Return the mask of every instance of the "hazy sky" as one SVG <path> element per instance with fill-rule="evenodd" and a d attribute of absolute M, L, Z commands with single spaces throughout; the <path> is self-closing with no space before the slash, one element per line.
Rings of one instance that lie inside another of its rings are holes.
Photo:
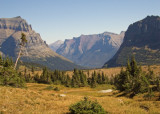
<path fill-rule="evenodd" d="M 148 15 L 160 15 L 160 0 L 0 0 L 0 18 L 9 18 L 13 17 L 20 16 L 26 20 L 30 24 L 31 24 L 33 29 L 37 32 L 41 34 L 43 40 L 45 40 L 49 44 L 57 40 L 71 39 L 73 37 L 77 37 L 83 34 L 94 34 L 101 33 L 105 31 L 117 33 L 127 30 L 128 26 L 133 23 L 144 18 Z"/>

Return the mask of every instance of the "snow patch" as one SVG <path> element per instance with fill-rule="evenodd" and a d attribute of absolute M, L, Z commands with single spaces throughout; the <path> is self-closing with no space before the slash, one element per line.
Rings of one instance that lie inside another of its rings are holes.
<path fill-rule="evenodd" d="M 107 89 L 109 90 L 103 90 L 97 92 L 99 93 L 108 93 L 114 91 L 111 89 Z"/>

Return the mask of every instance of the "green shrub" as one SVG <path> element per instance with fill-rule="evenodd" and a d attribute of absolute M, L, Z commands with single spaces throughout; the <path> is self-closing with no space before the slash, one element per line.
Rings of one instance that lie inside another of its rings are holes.
<path fill-rule="evenodd" d="M 148 91 L 148 93 L 143 96 L 145 100 L 150 100 L 154 97 L 155 97 L 154 93 L 152 92 L 152 88 L 149 88 Z"/>
<path fill-rule="evenodd" d="M 51 85 L 47 87 L 46 86 L 45 90 L 50 90 L 59 91 L 61 90 L 57 87 L 53 87 L 55 86 Z"/>
<path fill-rule="evenodd" d="M 46 86 L 45 90 L 54 90 L 54 87 L 52 85 L 47 87 Z"/>
<path fill-rule="evenodd" d="M 54 91 L 60 91 L 60 90 L 57 86 L 56 88 L 55 86 Z"/>
<path fill-rule="evenodd" d="M 19 87 L 22 88 L 20 87 L 25 87 L 25 82 L 24 78 L 20 76 L 17 72 L 18 71 L 16 71 L 11 67 L 5 67 L 1 69 L 0 70 L 0 85 L 7 86 Z"/>
<path fill-rule="evenodd" d="M 87 99 L 89 98 L 85 97 L 83 98 L 85 99 L 78 102 L 77 103 L 70 106 L 69 108 L 70 114 L 106 114 L 106 113 L 101 105 L 99 105 L 97 101 L 91 101 Z"/>

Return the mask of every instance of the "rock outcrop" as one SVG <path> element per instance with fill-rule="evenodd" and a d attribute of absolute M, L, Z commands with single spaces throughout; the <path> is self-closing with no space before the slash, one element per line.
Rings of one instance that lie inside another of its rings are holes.
<path fill-rule="evenodd" d="M 66 39 L 65 42 L 55 51 L 59 54 L 82 66 L 93 68 L 99 68 L 103 66 L 105 62 L 111 58 L 116 53 L 120 46 L 123 40 L 124 34 L 124 32 L 119 33 L 121 34 L 117 34 L 106 32 L 105 32 L 101 34 L 87 35 L 82 35 L 79 37 L 75 37 L 72 39 Z"/>
<path fill-rule="evenodd" d="M 25 20 L 20 17 L 16 17 L 14 18 L 1 18 L 0 21 L 0 51 L 2 54 L 10 56 L 14 58 L 14 59 L 16 58 L 19 51 L 19 46 L 21 35 L 22 32 L 26 34 L 27 39 L 27 43 L 24 49 L 23 50 L 23 55 L 21 58 L 22 61 L 27 62 L 31 62 L 41 64 L 47 66 L 51 69 L 68 70 L 79 67 L 71 62 L 71 61 L 59 55 L 50 49 L 46 42 L 42 40 L 40 34 L 37 33 L 33 30 L 32 29 L 31 25 L 28 25 L 28 24 Z"/>
<path fill-rule="evenodd" d="M 145 19 L 138 21 L 132 24 L 128 27 L 128 29 L 125 34 L 124 41 L 121 46 L 120 48 L 113 58 L 107 62 L 104 66 L 105 67 L 110 67 L 121 66 L 125 65 L 127 60 L 130 56 L 135 55 L 136 60 L 142 65 L 149 65 L 156 64 L 160 64 L 160 17 L 158 16 L 147 16 Z"/>

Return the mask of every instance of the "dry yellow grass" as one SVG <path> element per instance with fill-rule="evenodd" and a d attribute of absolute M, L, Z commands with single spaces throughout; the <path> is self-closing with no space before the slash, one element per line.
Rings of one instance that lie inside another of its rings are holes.
<path fill-rule="evenodd" d="M 90 100 L 97 100 L 104 108 L 107 111 L 114 114 L 135 114 L 156 113 L 156 114 L 160 113 L 160 101 L 143 101 L 139 102 L 138 100 L 134 99 L 130 99 L 122 97 L 116 97 L 110 93 L 99 93 L 98 94 L 97 89 L 92 89 L 88 87 L 82 88 L 67 88 L 59 85 L 60 91 L 46 90 L 46 88 L 51 85 L 39 84 L 33 84 L 29 83 L 28 85 L 27 83 L 27 89 L 14 88 L 10 87 L 4 87 L 0 86 L 0 111 L 1 113 L 20 114 L 24 113 L 25 114 L 61 114 L 69 112 L 68 108 L 70 105 L 82 99 L 83 99 L 84 96 L 88 96 Z M 66 94 L 66 97 L 62 97 L 58 96 L 61 94 Z"/>
<path fill-rule="evenodd" d="M 97 100 L 104 108 L 107 111 L 114 114 L 143 114 L 147 113 L 156 114 L 160 114 L 160 101 L 145 101 L 141 100 L 141 96 L 137 96 L 133 99 L 131 99 L 123 97 L 117 97 L 111 93 L 106 94 L 97 92 L 99 89 L 109 89 L 105 87 L 101 87 L 96 89 L 92 89 L 88 87 L 82 88 L 67 88 L 62 86 L 58 86 L 60 89 L 60 91 L 47 90 L 46 88 L 51 85 L 30 83 L 28 84 L 27 85 L 27 89 L 14 88 L 10 87 L 4 87 L 0 86 L 0 113 L 20 114 L 24 113 L 25 114 L 60 114 L 69 112 L 68 107 L 72 104 L 82 99 L 83 99 L 84 96 L 88 96 L 91 100 Z M 100 73 L 104 72 L 108 77 L 113 76 L 119 73 L 121 69 L 122 68 L 118 67 L 116 68 L 99 69 L 95 69 L 89 70 L 89 72 L 90 76 L 95 70 L 98 74 L 100 71 Z M 160 75 L 160 65 L 154 65 L 150 68 L 154 71 L 156 75 Z M 143 71 L 147 71 L 148 67 L 146 66 L 142 66 Z M 74 72 L 72 71 L 65 72 L 71 76 Z M 37 73 L 41 74 L 43 72 L 41 71 L 35 71 L 34 75 L 35 74 Z M 66 97 L 62 97 L 58 96 L 61 94 L 66 94 Z M 25 68 L 21 67 L 21 71 L 23 72 Z M 88 71 L 88 70 L 84 70 L 84 71 L 87 75 Z M 28 68 L 28 73 L 32 73 L 31 72 Z"/>

